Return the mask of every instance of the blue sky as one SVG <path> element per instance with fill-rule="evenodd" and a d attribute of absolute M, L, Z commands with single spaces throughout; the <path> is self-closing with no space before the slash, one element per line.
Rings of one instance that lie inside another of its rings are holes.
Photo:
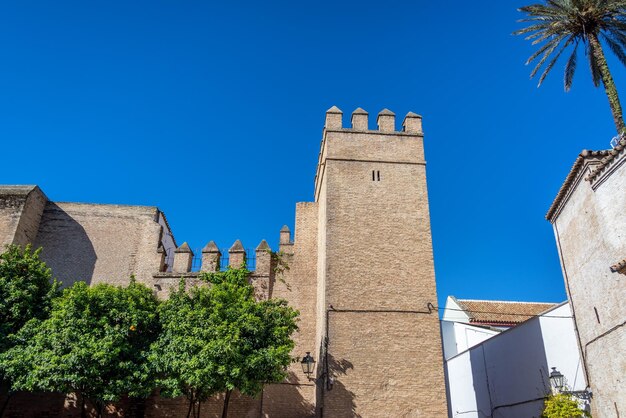
<path fill-rule="evenodd" d="M 516 8 L 526 3 L 512 1 L 442 2 L 370 2 L 358 1 L 276 2 L 108 1 L 23 1 L 0 4 L 0 139 L 1 147 L 0 184 L 39 184 L 51 200 L 156 205 L 165 212 L 178 240 L 199 249 L 210 239 L 227 248 L 239 237 L 251 249 L 264 237 L 276 249 L 279 228 L 285 223 L 293 228 L 296 201 L 312 201 L 314 176 L 325 110 L 335 104 L 344 111 L 344 124 L 355 107 L 369 110 L 371 128 L 380 109 L 389 108 L 401 119 L 409 110 L 423 115 L 435 259 L 440 304 L 449 293 L 461 298 L 560 301 L 566 299 L 552 228 L 543 217 L 578 153 L 584 148 L 606 149 L 615 131 L 604 92 L 592 86 L 588 68 L 581 58 L 571 93 L 563 93 L 563 63 L 558 64 L 539 90 L 523 62 L 534 51 L 527 41 L 510 33 L 520 27 Z M 619 90 L 626 82 L 623 68 L 611 57 L 609 62 Z"/>

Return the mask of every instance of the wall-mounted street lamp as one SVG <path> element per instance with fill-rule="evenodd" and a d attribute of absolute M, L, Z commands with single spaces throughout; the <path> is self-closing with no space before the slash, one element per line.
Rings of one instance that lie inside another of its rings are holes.
<path fill-rule="evenodd" d="M 577 398 L 585 400 L 589 400 L 592 398 L 592 394 L 591 389 L 587 388 L 581 391 L 572 391 L 566 390 L 567 388 L 565 384 L 566 380 L 564 375 L 557 370 L 556 367 L 551 367 L 552 371 L 549 376 L 550 383 L 554 391 L 562 394 L 571 395 Z"/>
<path fill-rule="evenodd" d="M 302 369 L 304 374 L 306 374 L 309 381 L 314 381 L 316 384 L 320 381 L 325 381 L 327 390 L 332 390 L 334 382 L 334 378 L 332 376 L 328 376 L 328 372 L 324 372 L 317 378 L 311 378 L 315 368 L 315 360 L 310 354 L 310 352 L 306 352 L 306 355 L 302 358 L 301 362 Z"/>
<path fill-rule="evenodd" d="M 315 380 L 310 377 L 314 370 L 315 366 L 315 362 L 314 358 L 310 355 L 310 352 L 306 352 L 306 356 L 303 357 L 301 361 L 301 365 L 302 367 L 303 373 L 307 375 L 308 380 Z"/>
<path fill-rule="evenodd" d="M 552 388 L 558 391 L 561 391 L 564 385 L 564 375 L 559 372 L 556 368 L 557 367 L 551 367 L 552 371 L 549 376 L 549 378 Z"/>

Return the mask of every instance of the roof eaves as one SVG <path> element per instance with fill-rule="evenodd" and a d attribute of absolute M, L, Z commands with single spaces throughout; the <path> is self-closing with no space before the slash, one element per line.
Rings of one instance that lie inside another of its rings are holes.
<path fill-rule="evenodd" d="M 585 166 L 585 162 L 593 158 L 599 158 L 609 154 L 610 150 L 603 150 L 597 151 L 587 150 L 583 150 L 576 159 L 566 178 L 549 209 L 545 217 L 549 221 L 551 221 L 554 215 L 567 195 L 576 180 L 579 176 L 581 171 Z"/>
<path fill-rule="evenodd" d="M 463 300 L 460 300 L 456 298 L 453 296 L 451 296 L 456 303 L 461 308 L 471 321 L 475 318 L 472 312 L 463 302 Z"/>
<path fill-rule="evenodd" d="M 610 268 L 611 271 L 614 272 L 622 274 L 626 274 L 626 259 L 624 259 L 612 266 Z"/>
<path fill-rule="evenodd" d="M 622 138 L 618 143 L 612 150 L 608 150 L 606 156 L 601 161 L 590 173 L 585 179 L 590 182 L 594 180 L 614 163 L 620 155 L 624 154 L 626 147 L 626 138 Z"/>
<path fill-rule="evenodd" d="M 489 320 L 491 321 L 483 320 L 474 320 L 470 321 L 472 325 L 473 324 L 479 324 L 493 326 L 514 326 L 521 323 L 526 321 L 527 320 L 534 316 L 529 316 L 528 318 L 520 319 L 520 321 L 505 321 Z"/>

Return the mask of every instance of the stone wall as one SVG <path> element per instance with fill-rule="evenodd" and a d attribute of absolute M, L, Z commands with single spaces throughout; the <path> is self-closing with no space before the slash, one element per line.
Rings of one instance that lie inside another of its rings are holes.
<path fill-rule="evenodd" d="M 314 358 L 319 359 L 319 355 L 315 337 L 316 320 L 317 256 L 317 215 L 318 207 L 316 203 L 298 203 L 296 207 L 295 238 L 292 246 L 283 241 L 281 256 L 288 265 L 288 270 L 277 273 L 273 279 L 271 297 L 286 299 L 289 304 L 300 312 L 298 325 L 299 329 L 294 336 L 296 343 L 293 353 L 294 357 L 300 359 L 307 352 L 311 352 Z M 299 361 L 290 367 L 287 381 L 278 385 L 271 385 L 264 391 L 263 406 L 264 417 L 307 417 L 315 415 L 315 384 L 303 374 Z"/>
<path fill-rule="evenodd" d="M 619 149 L 594 153 L 585 151 L 579 157 L 548 215 L 548 219 L 552 222 L 559 251 L 566 287 L 575 317 L 581 353 L 587 369 L 589 384 L 593 392 L 592 410 L 595 416 L 612 418 L 626 415 L 626 398 L 623 393 L 623 385 L 626 374 L 626 357 L 623 352 L 626 345 L 626 276 L 615 267 L 626 258 L 626 154 L 623 140 Z"/>
<path fill-rule="evenodd" d="M 47 202 L 42 217 L 38 235 L 33 245 L 44 248 L 40 256 L 52 270 L 55 276 L 66 286 L 80 280 L 90 283 L 108 283 L 120 285 L 127 284 L 131 275 L 135 275 L 138 281 L 152 287 L 152 275 L 159 269 L 159 257 L 158 250 L 161 227 L 156 221 L 158 208 L 153 207 Z"/>
<path fill-rule="evenodd" d="M 23 245 L 33 242 L 37 234 L 41 217 L 47 198 L 37 186 L 4 186 L 0 188 L 0 248 L 2 249 L 9 244 L 14 244 Z"/>
<path fill-rule="evenodd" d="M 7 418 L 79 418 L 81 414 L 81 399 L 74 394 L 66 396 L 53 393 L 35 393 L 19 392 L 13 395 L 3 416 Z M 104 417 L 179 418 L 185 416 L 189 405 L 186 398 L 163 398 L 155 395 L 142 402 L 136 399 L 123 398 L 119 402 L 107 406 L 104 411 Z M 229 404 L 228 418 L 254 418 L 261 417 L 260 412 L 263 403 L 260 398 L 256 399 L 241 395 L 237 392 L 233 392 Z M 201 405 L 201 418 L 214 418 L 221 417 L 223 405 L 223 396 L 219 395 L 209 399 Z M 93 405 L 86 401 L 86 407 L 89 417 L 97 416 Z"/>

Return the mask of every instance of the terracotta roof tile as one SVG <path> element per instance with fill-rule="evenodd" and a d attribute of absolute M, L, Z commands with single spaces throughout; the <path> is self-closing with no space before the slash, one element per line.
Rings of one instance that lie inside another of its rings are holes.
<path fill-rule="evenodd" d="M 586 180 L 591 182 L 609 167 L 617 158 L 619 156 L 624 153 L 624 151 L 626 148 L 626 138 L 622 138 L 612 150 L 608 150 L 606 155 L 601 161 L 590 173 L 586 178 Z"/>
<path fill-rule="evenodd" d="M 464 309 L 469 316 L 471 323 L 490 325 L 515 325 L 525 321 L 557 305 L 558 304 L 552 303 L 520 302 L 508 301 L 461 300 L 457 300 L 458 304 Z"/>
<path fill-rule="evenodd" d="M 612 272 L 618 272 L 616 273 L 626 274 L 626 259 L 624 259 L 612 266 L 610 268 Z"/>

